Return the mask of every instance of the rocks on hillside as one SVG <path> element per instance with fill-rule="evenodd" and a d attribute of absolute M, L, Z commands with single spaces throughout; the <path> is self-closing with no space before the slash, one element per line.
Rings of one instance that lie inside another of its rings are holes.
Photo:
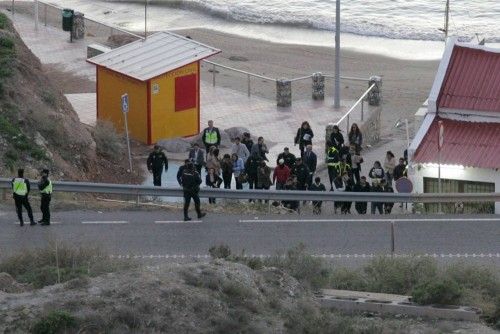
<path fill-rule="evenodd" d="M 27 291 L 25 285 L 19 283 L 14 280 L 8 273 L 2 272 L 0 274 L 0 291 L 8 293 L 19 293 Z"/>
<path fill-rule="evenodd" d="M 158 145 L 168 152 L 177 153 L 183 153 L 188 151 L 191 147 L 191 142 L 183 138 L 174 138 L 172 139 L 167 139 L 161 140 L 156 144 Z"/>

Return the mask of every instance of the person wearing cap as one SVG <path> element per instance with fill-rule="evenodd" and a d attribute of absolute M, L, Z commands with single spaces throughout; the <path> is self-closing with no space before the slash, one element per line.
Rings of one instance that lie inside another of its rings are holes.
<path fill-rule="evenodd" d="M 294 166 L 296 161 L 296 158 L 294 154 L 290 152 L 288 147 L 285 147 L 283 152 L 278 155 L 276 162 L 277 166 L 279 164 L 279 160 L 282 159 L 284 160 L 284 164 L 290 168 L 291 170 Z"/>
<path fill-rule="evenodd" d="M 161 178 L 164 167 L 166 173 L 168 169 L 168 160 L 164 152 L 162 151 L 160 146 L 155 145 L 153 151 L 149 155 L 147 161 L 147 167 L 149 172 L 153 174 L 153 182 L 154 186 L 161 186 Z"/>
<path fill-rule="evenodd" d="M 13 197 L 15 202 L 16 210 L 19 220 L 21 228 L 24 224 L 22 210 L 23 205 L 28 214 L 30 221 L 31 226 L 37 225 L 34 220 L 31 206 L 29 202 L 28 196 L 30 191 L 30 183 L 28 179 L 24 178 L 24 169 L 18 169 L 18 175 L 16 178 L 12 179 L 11 184 L 13 192 Z"/>
<path fill-rule="evenodd" d="M 276 190 L 283 190 L 287 181 L 291 174 L 291 170 L 285 164 L 285 163 L 284 159 L 279 159 L 278 164 L 274 170 L 273 175 L 273 182 L 276 186 Z"/>
<path fill-rule="evenodd" d="M 47 169 L 43 169 L 41 173 L 41 177 L 38 186 L 41 196 L 41 204 L 40 208 L 42 213 L 42 219 L 37 222 L 43 226 L 50 225 L 50 207 L 51 195 L 53 190 L 52 183 L 48 176 L 50 171 Z"/>
<path fill-rule="evenodd" d="M 200 175 L 198 174 L 193 163 L 190 160 L 185 166 L 182 173 L 181 179 L 183 189 L 184 201 L 183 211 L 184 213 L 184 221 L 190 221 L 191 219 L 188 215 L 189 206 L 192 198 L 193 199 L 198 219 L 203 218 L 207 213 L 202 212 L 200 208 L 200 202 L 199 195 L 200 185 L 202 182 Z"/>

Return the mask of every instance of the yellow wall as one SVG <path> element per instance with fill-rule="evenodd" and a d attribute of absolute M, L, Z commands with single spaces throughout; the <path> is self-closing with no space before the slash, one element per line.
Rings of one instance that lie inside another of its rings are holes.
<path fill-rule="evenodd" d="M 115 126 L 118 132 L 125 132 L 124 122 L 124 118 L 121 107 L 121 96 L 126 93 L 129 95 L 129 103 L 128 124 L 130 136 L 135 139 L 144 143 L 148 143 L 147 114 L 147 83 L 138 81 L 108 70 L 104 68 L 98 67 L 98 85 L 97 89 L 98 99 L 98 119 L 111 121 Z"/>
<path fill-rule="evenodd" d="M 193 74 L 197 74 L 197 80 L 199 80 L 198 67 L 198 63 L 193 63 L 150 80 L 151 106 L 151 122 L 152 132 L 151 137 L 153 144 L 161 139 L 169 138 L 190 136 L 199 133 L 199 91 L 196 92 L 197 100 L 197 107 L 177 112 L 175 112 L 175 77 Z M 155 95 L 154 88 L 155 83 L 159 86 L 159 90 Z M 197 85 L 197 90 L 199 90 L 199 85 Z"/>

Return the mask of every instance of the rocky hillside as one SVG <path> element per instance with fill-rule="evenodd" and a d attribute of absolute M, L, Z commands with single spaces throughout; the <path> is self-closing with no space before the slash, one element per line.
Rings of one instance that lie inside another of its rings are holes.
<path fill-rule="evenodd" d="M 26 168 L 28 177 L 35 177 L 39 169 L 46 166 L 53 171 L 53 178 L 71 180 L 120 181 L 120 176 L 127 176 L 126 167 L 101 154 L 97 153 L 95 135 L 92 130 L 80 123 L 76 114 L 64 96 L 46 76 L 39 60 L 33 55 L 20 38 L 7 17 L 0 13 L 0 176 L 9 176 L 19 167 Z"/>

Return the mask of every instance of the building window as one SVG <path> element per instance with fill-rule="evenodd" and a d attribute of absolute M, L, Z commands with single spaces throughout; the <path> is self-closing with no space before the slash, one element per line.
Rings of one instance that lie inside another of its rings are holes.
<path fill-rule="evenodd" d="M 495 183 L 479 182 L 460 180 L 446 179 L 441 179 L 442 189 L 442 193 L 491 193 L 495 192 Z M 494 213 L 495 202 L 486 202 L 484 203 L 463 203 L 463 213 Z M 424 193 L 439 193 L 438 179 L 434 178 L 424 177 Z M 456 203 L 443 203 L 442 208 L 443 212 L 448 213 L 462 212 L 461 206 Z M 425 206 L 426 212 L 431 213 L 438 213 L 438 203 L 426 203 Z"/>
<path fill-rule="evenodd" d="M 188 75 L 175 78 L 175 112 L 196 108 L 197 106 L 197 75 L 195 74 Z"/>

